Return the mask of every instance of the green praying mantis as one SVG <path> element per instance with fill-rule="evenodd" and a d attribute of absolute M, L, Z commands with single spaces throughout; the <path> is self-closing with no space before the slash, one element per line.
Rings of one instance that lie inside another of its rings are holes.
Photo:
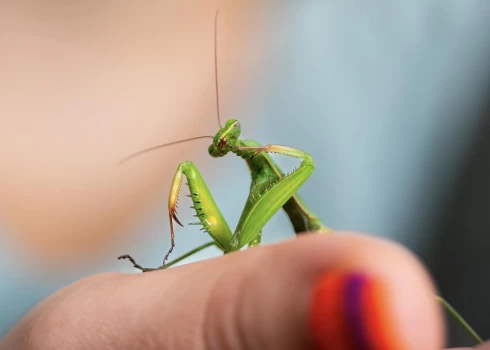
<path fill-rule="evenodd" d="M 157 268 L 145 268 L 140 265 L 129 255 L 122 255 L 118 259 L 129 259 L 135 267 L 145 272 L 167 268 L 208 247 L 215 246 L 226 254 L 241 249 L 246 246 L 251 247 L 260 245 L 263 226 L 283 207 L 297 234 L 308 232 L 333 232 L 329 228 L 323 225 L 319 217 L 311 210 L 297 193 L 298 189 L 308 180 L 316 167 L 312 156 L 295 148 L 279 145 L 269 145 L 261 146 L 256 140 L 240 139 L 241 127 L 239 121 L 230 118 L 223 127 L 220 120 L 217 53 L 217 24 L 218 12 L 216 12 L 215 21 L 214 41 L 216 97 L 217 117 L 220 128 L 215 136 L 202 136 L 160 145 L 137 152 L 125 158 L 120 162 L 124 162 L 141 154 L 178 143 L 204 138 L 212 138 L 213 142 L 207 150 L 211 157 L 221 157 L 232 153 L 244 159 L 250 169 L 252 180 L 249 195 L 234 233 L 230 229 L 198 169 L 192 161 L 185 161 L 179 165 L 172 181 L 168 203 L 171 239 L 171 246 L 163 260 L 163 265 Z M 174 221 L 183 227 L 177 216 L 177 203 L 184 176 L 186 177 L 194 210 L 199 221 L 190 225 L 199 225 L 211 236 L 212 241 L 198 247 L 170 262 L 166 263 L 175 245 Z M 301 159 L 301 164 L 289 174 L 284 174 L 280 168 L 271 158 L 270 153 L 276 153 Z"/>
<path fill-rule="evenodd" d="M 172 181 L 168 202 L 171 242 L 171 246 L 164 258 L 162 266 L 155 268 L 146 268 L 140 265 L 129 255 L 122 255 L 117 258 L 130 260 L 134 267 L 144 272 L 168 268 L 202 250 L 212 246 L 219 248 L 225 254 L 247 247 L 260 246 L 263 226 L 282 208 L 286 212 L 296 234 L 315 233 L 333 233 L 306 204 L 297 192 L 315 170 L 315 163 L 311 155 L 300 150 L 287 146 L 271 144 L 263 146 L 251 139 L 240 139 L 241 126 L 238 120 L 230 119 L 223 126 L 220 120 L 217 53 L 217 22 L 219 11 L 216 11 L 214 25 L 214 59 L 217 117 L 220 128 L 215 136 L 201 136 L 159 145 L 134 153 L 123 159 L 120 164 L 144 153 L 180 143 L 206 138 L 214 140 L 207 150 L 210 156 L 216 158 L 232 153 L 244 159 L 250 171 L 252 181 L 248 198 L 234 232 L 233 233 L 222 214 L 198 169 L 192 161 L 185 161 L 178 166 Z M 174 222 L 183 227 L 177 216 L 178 199 L 184 176 L 186 177 L 194 210 L 199 221 L 189 225 L 202 225 L 201 229 L 209 234 L 212 240 L 166 263 L 175 246 Z M 278 165 L 271 159 L 270 152 L 301 159 L 300 166 L 288 174 L 284 174 Z M 435 297 L 446 309 L 468 332 L 479 344 L 484 343 L 478 335 L 447 301 L 440 297 Z"/>
<path fill-rule="evenodd" d="M 331 232 L 307 206 L 296 192 L 306 181 L 314 171 L 315 165 L 311 156 L 304 152 L 287 146 L 275 145 L 260 146 L 257 141 L 239 139 L 240 133 L 240 124 L 236 119 L 231 119 L 219 130 L 208 150 L 209 154 L 213 157 L 221 157 L 231 152 L 244 159 L 251 170 L 252 182 L 249 195 L 234 233 L 230 229 L 199 171 L 192 161 L 183 162 L 179 165 L 173 179 L 169 196 L 168 206 L 171 236 L 171 247 L 164 258 L 164 264 L 157 269 L 166 268 L 199 251 L 213 245 L 217 247 L 226 254 L 241 249 L 246 246 L 251 247 L 260 245 L 262 228 L 281 207 L 285 210 L 297 234 L 314 231 Z M 187 179 L 191 198 L 194 204 L 193 208 L 199 221 L 191 224 L 202 225 L 204 230 L 212 237 L 213 241 L 203 245 L 166 264 L 165 263 L 175 244 L 173 221 L 182 226 L 178 218 L 176 209 L 180 190 L 184 175 Z M 276 153 L 302 159 L 301 165 L 286 176 L 271 158 L 268 153 Z M 130 255 L 122 255 L 120 259 L 129 258 L 134 266 L 144 272 L 155 270 L 150 268 L 144 268 L 137 264 Z"/>

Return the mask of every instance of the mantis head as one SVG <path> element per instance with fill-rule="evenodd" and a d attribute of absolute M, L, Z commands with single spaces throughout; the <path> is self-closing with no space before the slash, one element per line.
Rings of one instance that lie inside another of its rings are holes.
<path fill-rule="evenodd" d="M 212 144 L 208 147 L 208 152 L 211 156 L 216 158 L 221 157 L 225 155 L 230 152 L 232 148 L 236 147 L 237 142 L 241 132 L 241 127 L 239 122 L 235 119 L 231 119 L 226 122 L 225 126 L 220 129 L 215 136 Z"/>

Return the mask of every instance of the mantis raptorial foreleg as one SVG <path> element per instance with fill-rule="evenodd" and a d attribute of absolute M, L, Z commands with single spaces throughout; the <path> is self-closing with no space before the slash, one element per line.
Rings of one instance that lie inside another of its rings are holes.
<path fill-rule="evenodd" d="M 182 226 L 177 216 L 177 208 L 180 189 L 182 184 L 183 176 L 187 177 L 187 183 L 195 212 L 203 231 L 206 231 L 213 239 L 216 243 L 217 247 L 223 250 L 227 250 L 232 233 L 218 206 L 216 204 L 208 188 L 206 183 L 194 163 L 190 161 L 186 161 L 179 165 L 173 179 L 169 196 L 168 205 L 172 237 L 174 233 L 172 219 Z"/>
<path fill-rule="evenodd" d="M 171 247 L 163 259 L 163 265 L 157 268 L 144 268 L 140 265 L 129 255 L 120 256 L 119 259 L 129 259 L 133 264 L 133 266 L 145 272 L 168 267 L 210 246 L 214 245 L 223 251 L 227 251 L 229 247 L 229 243 L 232 236 L 232 233 L 220 210 L 216 204 L 205 182 L 196 166 L 190 161 L 186 161 L 179 165 L 173 179 L 169 196 L 168 206 L 170 225 L 171 243 Z M 199 221 L 198 223 L 190 223 L 192 226 L 198 224 L 203 226 L 201 230 L 205 231 L 213 238 L 213 242 L 206 243 L 186 253 L 180 257 L 167 264 L 165 262 L 175 246 L 175 236 L 173 224 L 173 219 L 181 226 L 183 226 L 177 216 L 177 211 L 179 195 L 184 175 L 187 179 L 187 184 L 190 191 L 190 196 L 194 204 L 193 208 Z"/>
<path fill-rule="evenodd" d="M 262 153 L 276 153 L 302 159 L 300 166 L 290 174 L 279 178 L 273 174 L 267 171 L 257 173 L 252 181 L 258 185 L 252 188 L 248 199 L 230 244 L 230 251 L 238 250 L 253 240 L 257 234 L 280 208 L 291 198 L 310 176 L 315 168 L 314 161 L 310 155 L 297 149 L 285 146 L 277 145 L 267 145 L 265 146 L 238 147 L 237 153 L 244 157 L 248 157 L 251 161 Z"/>

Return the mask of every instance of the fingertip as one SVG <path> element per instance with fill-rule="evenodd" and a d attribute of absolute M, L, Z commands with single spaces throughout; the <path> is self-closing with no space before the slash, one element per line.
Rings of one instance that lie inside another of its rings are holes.
<path fill-rule="evenodd" d="M 356 234 L 348 233 L 334 236 L 314 238 L 314 242 L 305 242 L 309 251 L 310 263 L 319 267 L 312 289 L 309 324 L 312 337 L 318 349 L 441 349 L 444 342 L 444 332 L 442 312 L 434 296 L 435 288 L 428 273 L 416 257 L 406 249 L 392 242 L 377 238 Z"/>
<path fill-rule="evenodd" d="M 305 349 L 309 348 L 342 349 L 442 349 L 444 342 L 444 329 L 441 309 L 434 298 L 435 288 L 427 271 L 411 252 L 395 243 L 381 239 L 358 234 L 344 233 L 336 235 L 307 235 L 278 244 L 231 254 L 225 258 L 229 261 L 222 266 L 224 273 L 222 286 L 211 296 L 213 312 L 209 312 L 208 333 L 226 329 L 227 333 L 218 339 L 227 339 L 222 344 L 257 348 Z M 221 310 L 223 304 L 229 305 L 229 312 L 222 315 Z M 357 339 L 358 343 L 353 345 L 353 339 Z"/>

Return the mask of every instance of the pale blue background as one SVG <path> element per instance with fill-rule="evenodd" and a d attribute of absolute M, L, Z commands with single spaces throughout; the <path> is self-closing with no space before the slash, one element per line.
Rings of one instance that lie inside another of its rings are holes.
<path fill-rule="evenodd" d="M 232 116 L 242 121 L 243 135 L 265 143 L 287 144 L 310 152 L 317 161 L 317 170 L 301 192 L 310 205 L 330 226 L 375 233 L 403 242 L 421 254 L 434 244 L 429 233 L 440 214 L 440 207 L 454 185 L 456 172 L 476 127 L 476 111 L 481 106 L 484 89 L 489 77 L 490 41 L 490 1 L 315 1 L 282 1 L 270 6 L 266 18 L 276 48 L 270 52 L 272 63 L 243 96 L 244 103 Z M 102 271 L 133 271 L 128 265 L 112 261 L 106 266 L 93 267 L 47 285 L 33 285 L 28 276 L 17 276 L 12 268 L 13 256 L 2 255 L 0 295 L 0 331 L 4 331 L 33 304 L 62 285 L 81 276 Z M 230 223 L 234 227 L 247 194 L 249 180 L 244 163 L 238 158 L 211 159 L 204 153 L 196 160 Z M 147 235 L 142 237 L 138 247 L 127 247 L 146 264 L 153 265 L 159 262 L 168 242 L 161 232 L 168 232 L 165 211 L 165 198 L 151 221 L 144 225 Z M 264 229 L 264 242 L 292 236 L 290 225 L 281 211 Z M 208 239 L 195 228 L 179 232 L 176 255 Z M 217 180 L 210 164 L 226 170 L 227 176 Z M 281 158 L 280 163 L 288 166 L 294 164 Z M 199 257 L 214 255 L 212 249 Z M 192 213 L 183 215 L 187 223 Z"/>

